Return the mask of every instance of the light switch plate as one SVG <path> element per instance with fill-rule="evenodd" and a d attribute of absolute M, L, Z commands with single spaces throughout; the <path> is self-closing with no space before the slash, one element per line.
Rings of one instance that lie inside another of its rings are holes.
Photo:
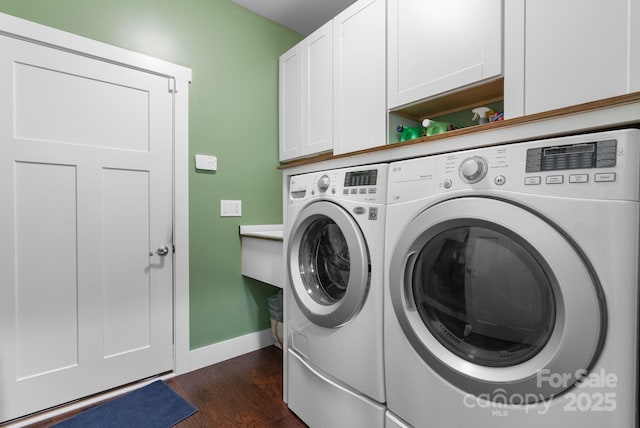
<path fill-rule="evenodd" d="M 221 217 L 240 217 L 242 209 L 241 204 L 241 200 L 221 200 Z"/>
<path fill-rule="evenodd" d="M 195 157 L 196 169 L 213 171 L 217 171 L 217 157 L 208 155 L 196 154 Z"/>

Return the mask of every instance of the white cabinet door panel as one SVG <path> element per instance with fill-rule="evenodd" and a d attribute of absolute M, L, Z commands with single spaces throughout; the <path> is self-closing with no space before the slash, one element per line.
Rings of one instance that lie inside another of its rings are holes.
<path fill-rule="evenodd" d="M 386 0 L 358 0 L 333 20 L 334 36 L 334 154 L 341 154 L 383 145 L 386 143 L 386 118 L 387 114 L 386 103 Z"/>
<path fill-rule="evenodd" d="M 514 0 L 506 3 L 505 8 L 505 37 L 508 42 L 505 47 L 505 116 L 512 117 L 533 114 L 640 91 L 640 28 L 637 24 L 640 20 L 640 0 L 613 0 L 606 2 L 585 2 L 578 4 L 570 0 Z"/>
<path fill-rule="evenodd" d="M 307 37 L 304 43 L 305 49 L 305 76 L 307 80 L 305 97 L 305 138 L 303 142 L 303 148 L 304 154 L 312 154 L 324 152 L 333 149 L 333 84 L 332 23 L 331 21 Z"/>
<path fill-rule="evenodd" d="M 537 0 L 526 2 L 525 19 L 525 93 L 526 113 L 529 114 L 582 103 L 627 93 L 629 69 L 628 63 L 629 43 L 628 0 L 612 0 L 605 2 L 589 2 L 577 4 L 570 0 Z"/>
<path fill-rule="evenodd" d="M 281 56 L 279 62 L 279 159 L 282 161 L 302 156 L 303 124 L 303 109 L 304 103 L 303 98 L 304 90 L 302 41 Z"/>
<path fill-rule="evenodd" d="M 388 24 L 389 36 L 388 86 L 389 108 L 394 108 L 502 75 L 502 0 L 475 1 L 471 0 L 450 0 L 445 2 L 432 0 L 389 0 Z"/>
<path fill-rule="evenodd" d="M 332 23 L 328 22 L 280 57 L 279 62 L 279 95 L 280 133 L 279 138 L 280 162 L 329 151 L 333 146 L 333 96 L 332 87 L 333 83 L 332 54 Z"/>

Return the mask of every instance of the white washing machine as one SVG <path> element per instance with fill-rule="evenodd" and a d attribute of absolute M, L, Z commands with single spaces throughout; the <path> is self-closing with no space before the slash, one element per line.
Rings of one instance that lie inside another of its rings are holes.
<path fill-rule="evenodd" d="M 413 427 L 536 427 L 625 428 L 638 427 L 638 318 L 640 130 L 625 130 L 470 150 L 393 163 L 389 167 L 385 293 L 385 368 L 388 410 Z"/>
<path fill-rule="evenodd" d="M 288 406 L 311 427 L 384 427 L 385 398 L 383 360 L 383 267 L 387 165 L 371 165 L 292 176 L 289 185 L 288 199 L 286 253 L 288 275 L 286 320 L 288 368 L 287 372 Z"/>

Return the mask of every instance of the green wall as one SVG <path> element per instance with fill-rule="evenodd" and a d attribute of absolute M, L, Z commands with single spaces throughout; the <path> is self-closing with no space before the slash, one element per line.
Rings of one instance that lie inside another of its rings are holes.
<path fill-rule="evenodd" d="M 278 57 L 301 39 L 301 35 L 257 15 L 227 0 L 0 0 L 0 12 L 9 14 L 192 68 L 193 76 L 190 92 L 190 346 L 194 349 L 269 327 L 266 298 L 275 292 L 275 288 L 241 276 L 240 271 L 241 256 L 238 229 L 239 224 L 266 224 L 282 222 L 281 172 L 277 170 L 278 158 Z M 210 154 L 218 156 L 218 171 L 214 173 L 196 172 L 193 166 L 194 153 Z M 242 217 L 220 217 L 220 199 L 242 199 Z"/>

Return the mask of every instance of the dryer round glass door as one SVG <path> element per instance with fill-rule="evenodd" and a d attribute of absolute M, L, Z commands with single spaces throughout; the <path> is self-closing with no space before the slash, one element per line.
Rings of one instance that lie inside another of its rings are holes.
<path fill-rule="evenodd" d="M 571 387 L 591 365 L 600 350 L 606 320 L 600 285 L 590 266 L 570 239 L 554 225 L 527 209 L 501 200 L 477 197 L 468 197 L 444 201 L 428 208 L 412 220 L 396 242 L 389 267 L 389 289 L 394 312 L 406 337 L 423 360 L 448 381 L 470 393 L 488 397 L 498 389 L 528 402 L 546 399 Z M 549 375 L 554 379 L 562 378 L 563 382 L 549 381 Z"/>
<path fill-rule="evenodd" d="M 348 212 L 331 202 L 321 201 L 310 204 L 303 209 L 293 227 L 290 236 L 288 251 L 288 269 L 293 292 L 299 307 L 308 319 L 318 325 L 325 327 L 337 327 L 346 323 L 359 312 L 366 298 L 369 284 L 370 261 L 366 244 L 358 225 Z"/>
<path fill-rule="evenodd" d="M 549 269 L 540 258 L 533 255 L 533 249 L 527 249 L 525 243 L 518 242 L 518 238 L 494 223 L 468 219 L 463 226 L 452 220 L 449 226 L 442 224 L 444 230 L 431 238 L 419 251 L 415 260 L 411 281 L 411 290 L 416 310 L 432 335 L 453 354 L 476 364 L 497 367 L 511 366 L 529 360 L 539 352 L 546 344 L 553 330 L 556 314 L 553 285 L 546 273 Z"/>

